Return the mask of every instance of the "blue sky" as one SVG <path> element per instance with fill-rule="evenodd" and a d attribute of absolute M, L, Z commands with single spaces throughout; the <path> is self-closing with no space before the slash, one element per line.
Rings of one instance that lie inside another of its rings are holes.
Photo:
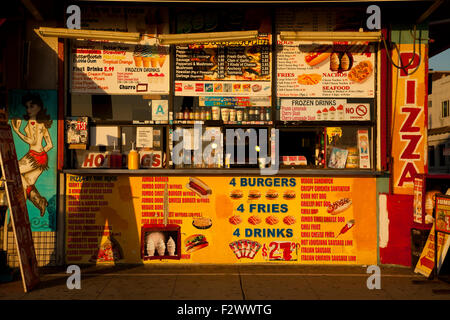
<path fill-rule="evenodd" d="M 434 56 L 429 59 L 429 69 L 433 69 L 435 71 L 450 71 L 450 49 L 445 50 L 447 51 L 442 52 L 439 54 Z"/>

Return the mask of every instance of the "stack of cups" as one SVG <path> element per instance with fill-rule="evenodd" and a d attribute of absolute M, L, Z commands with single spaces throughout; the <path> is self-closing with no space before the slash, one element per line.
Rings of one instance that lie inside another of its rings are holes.
<path fill-rule="evenodd" d="M 236 117 L 236 109 L 232 108 L 233 109 L 229 109 L 229 120 L 230 122 L 234 122 Z"/>
<path fill-rule="evenodd" d="M 212 120 L 220 120 L 220 108 L 218 107 L 212 107 Z"/>
<path fill-rule="evenodd" d="M 222 108 L 221 111 L 222 120 L 225 122 L 228 122 L 229 116 L 229 109 L 225 108 Z"/>

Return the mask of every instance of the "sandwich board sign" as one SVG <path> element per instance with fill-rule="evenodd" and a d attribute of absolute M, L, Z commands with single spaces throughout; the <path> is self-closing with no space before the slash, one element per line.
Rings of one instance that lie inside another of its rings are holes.
<path fill-rule="evenodd" d="M 17 248 L 24 291 L 27 292 L 34 288 L 40 281 L 34 245 L 25 198 L 17 156 L 10 126 L 5 123 L 0 123 L 0 163 L 2 176 L 5 183 L 5 189 L 7 196 L 8 204 Z"/>

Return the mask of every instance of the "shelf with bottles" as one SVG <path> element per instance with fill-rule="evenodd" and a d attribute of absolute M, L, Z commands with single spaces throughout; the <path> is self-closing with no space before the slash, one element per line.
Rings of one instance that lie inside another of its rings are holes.
<path fill-rule="evenodd" d="M 175 112 L 174 123 L 185 122 L 192 123 L 200 121 L 221 121 L 225 124 L 272 124 L 271 107 L 233 107 L 215 106 L 213 107 L 201 107 L 193 108 L 187 107 L 182 111 Z"/>
<path fill-rule="evenodd" d="M 177 125 L 171 134 L 169 140 L 171 144 L 171 153 L 177 150 L 178 154 L 172 154 L 172 161 L 175 168 L 222 168 L 222 157 L 223 147 L 222 143 L 223 139 L 222 128 L 221 126 L 203 126 L 200 133 L 200 129 L 193 126 L 183 126 Z"/>
<path fill-rule="evenodd" d="M 221 121 L 221 123 L 229 125 L 231 124 L 246 125 L 272 125 L 272 108 L 269 106 L 249 106 L 245 104 L 239 105 L 220 105 L 222 104 L 204 105 L 199 103 L 199 99 L 195 97 L 182 97 L 183 99 L 175 102 L 173 114 L 174 115 L 173 124 L 185 124 L 206 123 L 210 121 Z"/>

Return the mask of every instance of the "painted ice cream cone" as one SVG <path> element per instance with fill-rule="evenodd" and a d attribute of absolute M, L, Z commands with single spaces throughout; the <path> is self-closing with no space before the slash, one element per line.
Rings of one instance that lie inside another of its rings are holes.
<path fill-rule="evenodd" d="M 154 256 L 155 249 L 155 245 L 152 239 L 148 238 L 146 245 L 147 255 L 150 256 Z"/>
<path fill-rule="evenodd" d="M 174 256 L 175 255 L 175 251 L 176 247 L 174 240 L 170 237 L 167 243 L 167 249 L 170 256 Z"/>
<path fill-rule="evenodd" d="M 163 240 L 161 239 L 159 239 L 158 243 L 156 245 L 156 249 L 157 251 L 159 256 L 164 256 L 165 254 L 166 246 Z"/>

